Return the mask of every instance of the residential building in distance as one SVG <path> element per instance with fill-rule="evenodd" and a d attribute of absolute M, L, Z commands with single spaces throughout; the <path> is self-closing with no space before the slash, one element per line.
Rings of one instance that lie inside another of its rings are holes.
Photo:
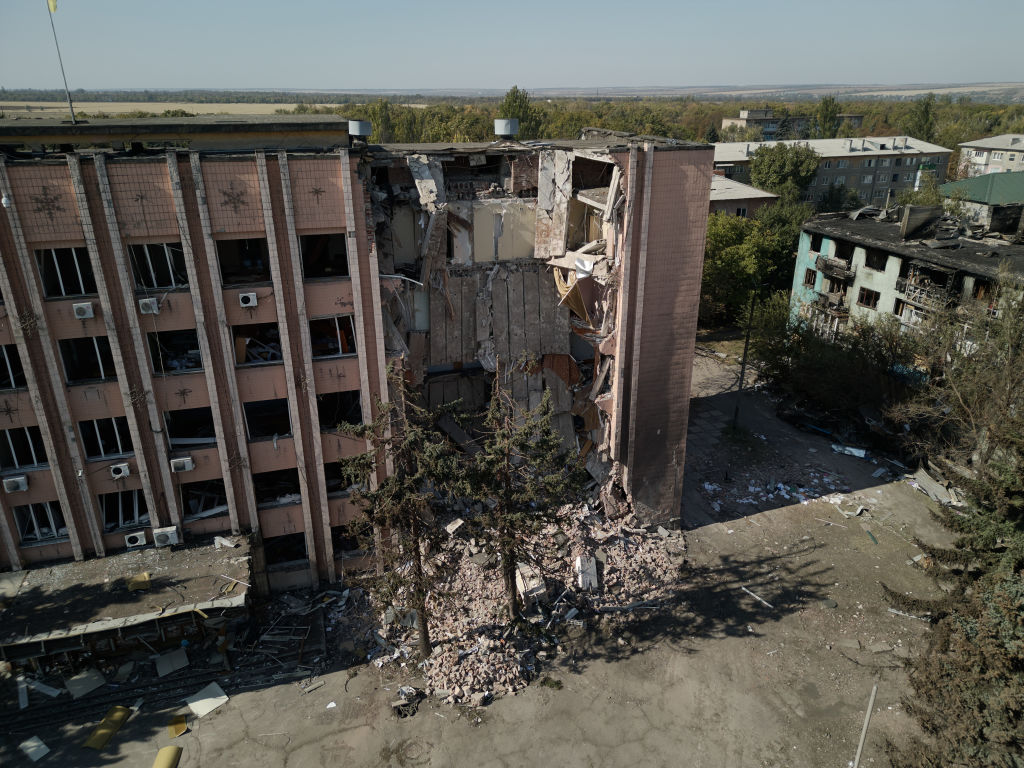
<path fill-rule="evenodd" d="M 951 150 L 910 137 L 897 136 L 850 139 L 819 139 L 776 142 L 725 142 L 715 144 L 715 170 L 734 180 L 749 184 L 751 158 L 759 147 L 778 143 L 807 145 L 821 156 L 817 174 L 803 195 L 806 202 L 819 202 L 827 198 L 830 186 L 847 188 L 855 191 L 864 204 L 884 205 L 901 190 L 919 188 L 924 173 L 934 173 L 940 183 L 945 180 Z"/>
<path fill-rule="evenodd" d="M 960 164 L 969 177 L 1011 171 L 1024 171 L 1024 134 L 1004 134 L 959 144 L 960 152 Z"/>
<path fill-rule="evenodd" d="M 780 129 L 788 121 L 790 133 L 797 135 L 803 135 L 811 129 L 814 118 L 806 115 L 798 115 L 776 116 L 772 109 L 750 109 L 741 111 L 738 118 L 723 118 L 721 128 L 737 127 L 741 129 L 756 128 L 761 131 L 761 140 L 766 141 L 775 140 Z M 860 128 L 863 122 L 863 115 L 843 113 L 839 115 L 840 125 L 846 125 L 854 129 Z"/>
<path fill-rule="evenodd" d="M 217 534 L 251 534 L 254 585 L 275 588 L 332 582 L 363 556 L 350 526 L 358 514 L 337 461 L 367 449 L 338 426 L 370 420 L 388 395 L 386 368 L 398 362 L 432 402 L 485 403 L 496 374 L 521 404 L 534 405 L 549 391 L 566 447 L 584 455 L 589 473 L 602 481 L 615 461 L 640 517 L 666 521 L 679 515 L 692 362 L 713 157 L 708 145 L 588 129 L 577 141 L 410 145 L 368 145 L 369 125 L 325 115 L 117 120 L 72 124 L 43 120 L 0 121 L 0 300 L 0 407 L 0 571 L 50 561 L 99 557 L 141 545 L 202 541 Z"/>
<path fill-rule="evenodd" d="M 1005 264 L 1024 282 L 1024 245 L 1000 237 L 962 237 L 955 221 L 946 230 L 927 229 L 915 237 L 902 239 L 900 223 L 860 217 L 855 220 L 844 214 L 826 214 L 804 223 L 800 238 L 791 293 L 792 316 L 804 319 L 823 335 L 830 336 L 845 329 L 852 318 L 872 319 L 885 315 L 897 317 L 906 328 L 915 328 L 932 309 L 971 302 L 989 304 L 1001 266 Z"/>
<path fill-rule="evenodd" d="M 758 209 L 773 202 L 778 199 L 778 195 L 730 179 L 716 172 L 711 178 L 710 213 L 722 213 L 743 217 L 752 217 Z"/>
<path fill-rule="evenodd" d="M 946 198 L 953 198 L 963 207 L 971 222 L 987 230 L 1002 232 L 1011 231 L 1015 220 L 1019 219 L 1019 212 L 1024 203 L 1024 171 L 992 173 L 942 184 L 940 190 Z"/>

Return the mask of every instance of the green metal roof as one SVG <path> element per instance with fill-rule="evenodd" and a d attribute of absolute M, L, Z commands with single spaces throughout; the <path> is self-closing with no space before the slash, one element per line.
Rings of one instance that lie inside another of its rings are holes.
<path fill-rule="evenodd" d="M 1000 205 L 1012 203 L 1024 203 L 1024 172 L 1005 172 L 1003 173 L 992 173 L 958 181 L 949 182 L 940 186 L 940 190 L 944 196 L 948 197 L 958 192 L 965 200 L 991 205 Z"/>

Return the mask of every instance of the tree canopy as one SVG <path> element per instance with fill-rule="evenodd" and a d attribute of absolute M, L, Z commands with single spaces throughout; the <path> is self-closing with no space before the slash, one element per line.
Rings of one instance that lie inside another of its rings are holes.
<path fill-rule="evenodd" d="M 756 187 L 779 194 L 785 201 L 796 201 L 817 173 L 820 157 L 816 151 L 804 144 L 786 144 L 779 143 L 759 146 L 751 157 L 750 172 L 751 183 Z"/>

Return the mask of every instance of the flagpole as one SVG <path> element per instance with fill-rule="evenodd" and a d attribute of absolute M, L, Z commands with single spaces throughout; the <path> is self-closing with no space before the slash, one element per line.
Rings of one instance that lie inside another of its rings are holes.
<path fill-rule="evenodd" d="M 52 7 L 55 6 L 55 2 L 51 5 L 48 1 L 48 14 L 55 44 L 64 85 L 71 118 L 71 123 L 76 125 L 76 119 L 63 65 L 60 51 L 53 20 L 53 12 Z"/>

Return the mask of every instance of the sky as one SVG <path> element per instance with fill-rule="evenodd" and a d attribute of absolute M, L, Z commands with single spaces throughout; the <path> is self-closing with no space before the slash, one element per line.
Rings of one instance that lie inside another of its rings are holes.
<path fill-rule="evenodd" d="M 515 83 L 524 88 L 817 84 L 963 83 L 1024 80 L 1020 0 L 899 0 L 843 2 L 832 0 L 732 0 L 728 2 L 673 0 L 515 0 L 505 3 L 453 0 L 369 2 L 314 0 L 59 0 L 54 20 L 71 89 L 217 88 L 222 89 L 506 89 Z M 0 88 L 58 88 L 62 86 L 45 0 L 0 0 Z"/>

